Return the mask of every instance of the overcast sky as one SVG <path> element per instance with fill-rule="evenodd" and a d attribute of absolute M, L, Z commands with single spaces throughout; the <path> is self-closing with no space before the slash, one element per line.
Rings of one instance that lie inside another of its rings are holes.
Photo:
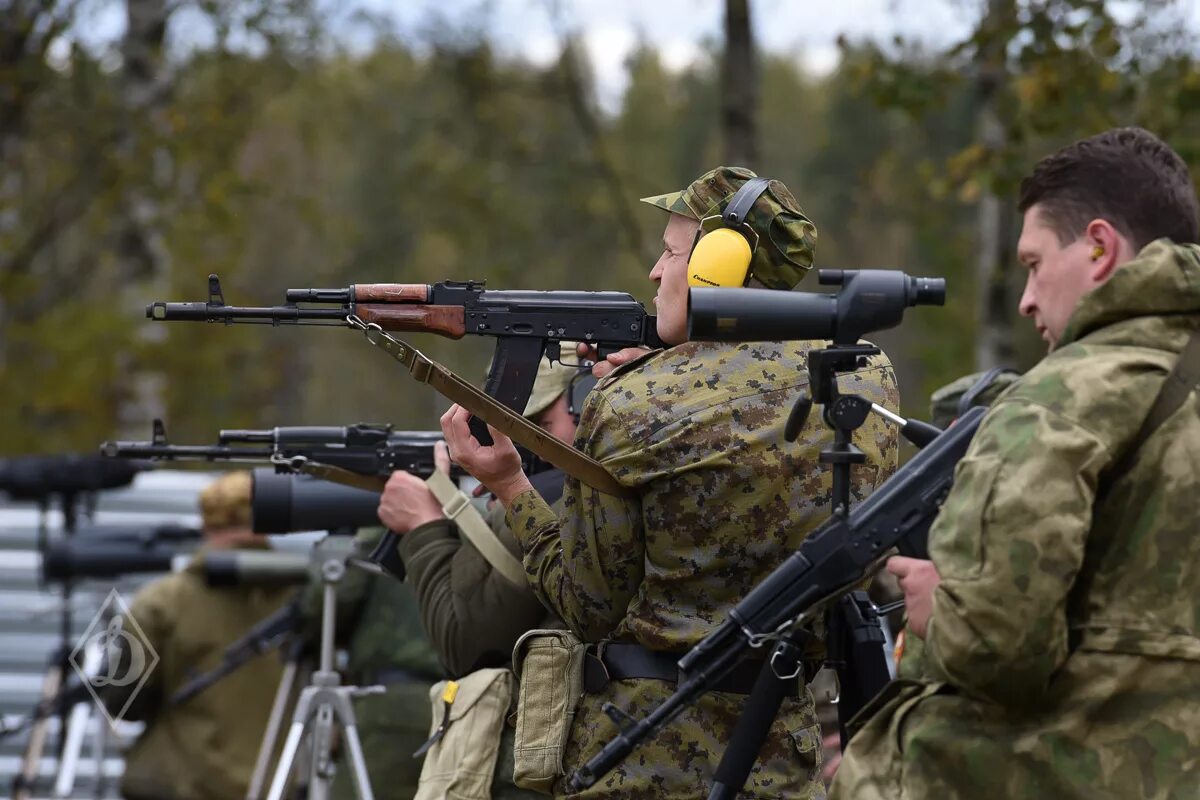
<path fill-rule="evenodd" d="M 827 72 L 836 65 L 838 35 L 886 39 L 898 33 L 940 44 L 960 37 L 969 27 L 976 3 L 971 0 L 751 0 L 754 31 L 761 48 L 790 56 L 814 71 Z M 724 0 L 562 0 L 557 4 L 561 21 L 581 31 L 591 57 L 603 104 L 614 106 L 626 83 L 624 60 L 640 38 L 656 46 L 668 67 L 679 69 L 698 57 L 705 39 L 720 39 L 722 32 Z M 511 53 L 519 53 L 535 63 L 546 63 L 556 56 L 559 44 L 550 0 L 497 0 L 485 5 L 476 0 L 360 0 L 365 7 L 391 14 L 402 32 L 416 33 L 433 12 L 452 22 L 478 20 L 481 7 L 489 7 L 486 24 L 498 46 Z"/>
<path fill-rule="evenodd" d="M 626 83 L 624 60 L 640 38 L 656 46 L 668 67 L 682 68 L 698 57 L 705 39 L 720 39 L 724 0 L 407 0 L 320 0 L 322 7 L 338 10 L 336 17 L 346 22 L 344 38 L 362 37 L 362 29 L 350 25 L 351 11 L 360 8 L 390 16 L 403 37 L 418 42 L 421 30 L 435 17 L 450 26 L 489 30 L 493 42 L 505 53 L 521 56 L 543 65 L 557 56 L 559 39 L 551 9 L 557 7 L 560 21 L 582 33 L 593 63 L 602 105 L 611 109 L 617 105 Z M 763 50 L 788 56 L 816 73 L 826 73 L 836 65 L 838 36 L 885 41 L 898 34 L 937 46 L 962 39 L 985 0 L 751 0 L 755 36 Z M 94 42 L 116 39 L 125 27 L 121 0 L 93 0 L 92 11 L 83 27 L 84 38 Z M 213 36 L 197 13 L 183 11 L 173 17 L 170 35 L 175 46 L 208 46 Z M 1190 19 L 1200 19 L 1200 0 L 1177 0 Z M 1136 0 L 1114 0 L 1114 4 L 1132 16 L 1140 5 Z"/>

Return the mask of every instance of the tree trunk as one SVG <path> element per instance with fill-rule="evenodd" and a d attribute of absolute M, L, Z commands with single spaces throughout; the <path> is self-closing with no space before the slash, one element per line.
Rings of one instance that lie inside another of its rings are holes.
<path fill-rule="evenodd" d="M 172 163 L 161 139 L 169 133 L 164 119 L 170 83 L 162 50 L 170 11 L 167 0 L 126 0 L 127 28 L 121 47 L 123 62 L 122 78 L 126 124 L 120 147 L 124 172 L 128 177 L 127 189 L 122 199 L 123 217 L 119 223 L 117 248 L 125 281 L 134 293 L 126 299 L 131 309 L 136 309 L 148 290 L 158 297 L 169 286 L 170 260 L 162 225 L 168 216 L 162 201 L 172 180 Z M 117 412 L 121 430 L 143 436 L 150 420 L 164 416 L 165 379 L 162 375 L 127 364 L 129 393 Z M 145 340 L 168 334 L 158 326 L 143 325 L 138 335 Z"/>
<path fill-rule="evenodd" d="M 724 146 L 723 157 L 727 165 L 757 168 L 759 152 L 757 124 L 759 91 L 758 82 L 758 69 L 750 17 L 749 0 L 725 0 L 725 33 L 726 41 L 721 76 L 721 120 Z"/>
<path fill-rule="evenodd" d="M 1015 355 L 1012 278 L 1014 214 L 1010 198 L 998 197 L 993 181 L 982 185 L 978 208 L 977 315 L 978 325 L 975 352 L 976 369 L 985 370 L 1000 366 L 1011 366 Z M 1015 9 L 1012 0 L 989 0 L 981 42 L 977 90 L 980 101 L 977 123 L 977 139 L 995 163 L 995 156 L 1003 153 L 1008 143 L 999 108 L 1008 80 L 1005 53 Z"/>

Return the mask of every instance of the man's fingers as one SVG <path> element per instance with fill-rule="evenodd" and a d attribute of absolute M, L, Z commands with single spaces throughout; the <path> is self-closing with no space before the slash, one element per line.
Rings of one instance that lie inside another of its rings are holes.
<path fill-rule="evenodd" d="M 493 447 L 499 446 L 502 447 L 514 447 L 509 437 L 489 424 L 487 428 L 493 439 Z"/>
<path fill-rule="evenodd" d="M 886 568 L 888 572 L 899 578 L 903 578 L 907 576 L 921 565 L 928 562 L 923 559 L 918 559 L 901 556 L 891 556 L 886 563 Z"/>
<path fill-rule="evenodd" d="M 448 446 L 444 441 L 434 443 L 433 454 L 435 469 L 443 473 L 448 475 L 450 472 L 451 461 Z"/>

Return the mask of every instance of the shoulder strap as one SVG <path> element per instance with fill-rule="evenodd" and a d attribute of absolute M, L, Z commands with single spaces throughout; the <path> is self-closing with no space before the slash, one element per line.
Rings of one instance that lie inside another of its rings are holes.
<path fill-rule="evenodd" d="M 1182 350 L 1174 368 L 1167 376 L 1140 428 L 1111 474 L 1122 475 L 1131 465 L 1137 453 L 1154 432 L 1180 408 L 1194 389 L 1200 384 L 1200 329 L 1192 334 Z"/>
<path fill-rule="evenodd" d="M 635 496 L 637 491 L 622 484 L 599 462 L 555 437 L 466 381 L 444 366 L 430 359 L 415 348 L 383 331 L 376 323 L 364 324 L 359 320 L 358 325 L 370 343 L 379 347 L 406 366 L 416 380 L 429 386 L 536 454 L 586 485 L 606 494 L 625 498 Z"/>
<path fill-rule="evenodd" d="M 467 497 L 448 476 L 436 469 L 425 482 L 438 501 L 442 503 L 443 513 L 457 524 L 460 531 L 498 573 L 512 584 L 519 586 L 527 585 L 527 581 L 523 564 L 509 552 Z"/>

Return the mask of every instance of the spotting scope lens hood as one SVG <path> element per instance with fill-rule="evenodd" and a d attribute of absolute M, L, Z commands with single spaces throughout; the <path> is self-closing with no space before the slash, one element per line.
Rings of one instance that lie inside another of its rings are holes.
<path fill-rule="evenodd" d="M 353 529 L 381 525 L 377 513 L 380 495 L 373 492 L 320 480 L 305 475 L 277 474 L 272 468 L 257 468 L 252 471 L 251 505 L 253 530 L 257 533 L 276 534 L 304 531 Z"/>

